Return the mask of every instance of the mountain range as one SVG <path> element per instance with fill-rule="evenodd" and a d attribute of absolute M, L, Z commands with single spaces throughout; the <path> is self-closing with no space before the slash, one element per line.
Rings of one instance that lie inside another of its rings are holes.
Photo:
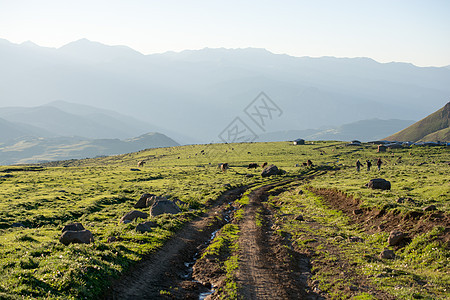
<path fill-rule="evenodd" d="M 450 92 L 450 69 L 433 67 L 425 68 L 405 63 L 379 63 L 369 58 L 297 57 L 272 53 L 263 49 L 206 49 L 145 55 L 125 46 L 109 46 L 83 39 L 57 49 L 38 46 L 32 43 L 15 44 L 0 39 L 0 91 L 1 107 L 17 106 L 40 107 L 55 100 L 97 107 L 127 115 L 145 123 L 148 130 L 137 133 L 156 131 L 170 136 L 181 143 L 205 143 L 221 140 L 217 137 L 237 116 L 259 136 L 272 132 L 291 130 L 308 130 L 312 128 L 333 128 L 363 120 L 379 119 L 386 120 L 418 120 L 441 107 L 446 101 Z M 245 111 L 259 93 L 264 92 L 280 109 L 282 113 L 271 119 L 267 119 L 264 128 L 256 125 Z M 92 125 L 100 117 L 84 116 L 85 131 L 92 136 L 104 132 L 106 137 L 124 138 L 137 129 L 117 124 L 114 135 L 106 128 Z M 51 126 L 47 130 L 51 133 L 64 129 Z"/>

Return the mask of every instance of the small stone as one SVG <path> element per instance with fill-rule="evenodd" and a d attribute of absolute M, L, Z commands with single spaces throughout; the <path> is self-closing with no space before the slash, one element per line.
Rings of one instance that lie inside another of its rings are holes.
<path fill-rule="evenodd" d="M 80 231 L 66 231 L 61 235 L 60 239 L 59 239 L 62 244 L 67 245 L 71 243 L 81 243 L 88 244 L 92 242 L 94 242 L 94 238 L 92 234 L 89 230 L 82 230 Z"/>
<path fill-rule="evenodd" d="M 383 259 L 393 259 L 395 258 L 395 254 L 393 250 L 388 249 L 384 249 L 380 254 L 380 258 Z"/>
<path fill-rule="evenodd" d="M 149 221 L 141 223 L 136 226 L 136 231 L 141 232 L 141 233 L 148 232 L 152 231 L 152 228 L 157 227 L 157 224 L 151 221 Z"/>
<path fill-rule="evenodd" d="M 62 228 L 62 232 L 69 231 L 80 231 L 85 230 L 84 226 L 80 223 L 74 223 L 66 225 L 65 225 L 63 229 Z"/>
<path fill-rule="evenodd" d="M 432 211 L 437 210 L 436 206 L 434 205 L 430 205 L 428 206 L 424 208 L 423 207 L 423 211 Z"/>
<path fill-rule="evenodd" d="M 304 221 L 304 219 L 302 215 L 299 215 L 295 217 L 295 220 L 300 221 Z"/>
<path fill-rule="evenodd" d="M 363 239 L 359 237 L 353 236 L 354 237 L 350 237 L 349 240 L 351 242 L 364 242 L 364 241 Z"/>
<path fill-rule="evenodd" d="M 139 211 L 134 210 L 129 212 L 122 217 L 120 221 L 122 223 L 129 223 L 134 220 L 138 218 L 146 219 L 148 216 L 148 214 L 140 211 Z"/>
<path fill-rule="evenodd" d="M 392 246 L 397 245 L 405 236 L 405 234 L 399 231 L 392 231 L 389 236 L 388 240 L 388 244 Z"/>

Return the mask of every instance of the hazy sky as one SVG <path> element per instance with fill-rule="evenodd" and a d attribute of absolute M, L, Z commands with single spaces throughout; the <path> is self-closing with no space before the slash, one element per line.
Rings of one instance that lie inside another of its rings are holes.
<path fill-rule="evenodd" d="M 59 47 L 72 41 L 84 38 L 110 45 L 126 45 L 145 54 L 209 47 L 242 48 L 250 47 L 265 48 L 272 52 L 300 56 L 370 57 L 381 62 L 399 61 L 412 63 L 419 66 L 439 66 L 450 65 L 450 0 L 375 0 L 371 1 L 357 0 L 263 1 L 206 0 L 182 1 L 162 0 L 158 1 L 142 0 L 0 0 L 0 37 L 15 43 L 19 43 L 30 40 L 41 46 Z"/>

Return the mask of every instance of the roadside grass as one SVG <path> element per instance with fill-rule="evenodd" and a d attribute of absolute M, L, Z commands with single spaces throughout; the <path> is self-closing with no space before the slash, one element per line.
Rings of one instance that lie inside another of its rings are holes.
<path fill-rule="evenodd" d="M 402 212 L 421 209 L 430 204 L 447 213 L 449 208 L 448 163 L 450 159 L 449 150 L 441 147 L 393 150 L 394 158 L 391 153 L 376 154 L 374 146 L 344 147 L 345 143 L 329 141 L 309 143 L 303 146 L 294 146 L 289 142 L 269 143 L 196 145 L 153 149 L 122 155 L 89 159 L 62 161 L 30 166 L 0 166 L 0 298 L 11 299 L 63 299 L 96 298 L 103 293 L 111 280 L 116 278 L 144 256 L 157 250 L 184 224 L 206 209 L 211 202 L 229 189 L 245 185 L 259 186 L 284 179 L 290 179 L 300 176 L 317 175 L 309 183 L 315 187 L 336 188 L 360 199 L 364 207 L 385 207 L 389 210 L 396 209 Z M 151 232 L 142 234 L 135 231 L 138 221 L 127 224 L 119 224 L 120 218 L 131 209 L 142 193 L 152 193 L 173 199 L 177 198 L 187 203 L 182 213 L 174 216 L 162 216 L 152 219 L 159 225 Z M 65 224 L 81 221 L 85 228 L 93 232 L 95 240 L 93 244 L 64 246 L 57 241 Z M 410 250 L 400 259 L 423 266 L 422 260 L 436 253 L 438 263 L 449 254 L 438 246 L 425 250 L 425 245 L 417 242 L 416 248 Z M 380 172 L 373 170 L 368 174 L 364 169 L 357 175 L 352 164 L 357 160 L 373 159 L 379 156 L 385 161 Z M 248 163 L 274 164 L 286 171 L 286 175 L 264 178 L 260 176 L 261 169 L 247 169 Z M 384 177 L 392 182 L 393 190 L 378 192 L 363 188 L 364 184 L 373 177 Z M 439 277 L 437 285 L 444 280 L 436 264 L 429 262 L 422 271 L 427 278 Z M 323 236 L 345 234 L 336 228 L 337 220 L 322 220 L 336 223 L 323 232 Z M 410 197 L 419 204 L 397 203 L 398 197 Z M 224 173 L 217 168 L 217 163 L 230 163 L 230 169 Z M 136 172 L 136 165 L 139 160 L 147 160 L 147 165 Z M 107 244 L 107 239 L 112 236 L 121 237 L 117 242 Z M 373 237 L 373 245 L 381 244 L 384 237 Z M 315 167 L 302 166 L 309 159 L 313 160 Z M 384 276 L 373 281 L 389 282 Z M 434 290 L 436 285 L 430 280 L 432 286 L 423 288 Z M 365 271 L 377 270 L 377 265 Z M 427 271 L 431 264 L 436 270 Z M 305 247 L 315 242 L 307 242 Z M 245 194 L 242 200 L 245 206 Z"/>
<path fill-rule="evenodd" d="M 277 212 L 275 216 L 279 234 L 291 237 L 292 242 L 297 246 L 299 250 L 312 256 L 312 277 L 309 282 L 315 282 L 320 290 L 327 293 L 332 299 L 344 299 L 349 297 L 348 291 L 349 287 L 358 291 L 358 299 L 368 297 L 367 291 L 357 286 L 359 276 L 363 274 L 376 289 L 382 290 L 399 299 L 448 299 L 450 287 L 448 261 L 450 257 L 445 244 L 435 240 L 445 229 L 441 227 L 435 227 L 432 231 L 413 237 L 411 242 L 404 248 L 396 249 L 388 246 L 387 239 L 389 234 L 385 232 L 371 234 L 364 232 L 359 224 L 352 223 L 342 212 L 328 208 L 321 197 L 303 189 L 303 193 L 299 195 L 299 188 L 293 185 L 290 190 L 278 196 L 270 198 L 268 204 Z M 385 248 L 395 250 L 395 259 L 391 260 L 378 258 L 380 253 Z M 304 221 L 298 221 L 292 216 L 303 215 Z"/>

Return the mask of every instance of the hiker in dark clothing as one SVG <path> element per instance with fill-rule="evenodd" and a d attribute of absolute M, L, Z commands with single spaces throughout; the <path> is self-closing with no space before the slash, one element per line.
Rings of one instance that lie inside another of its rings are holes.
<path fill-rule="evenodd" d="M 378 158 L 377 162 L 377 166 L 379 171 L 381 170 L 381 165 L 382 163 L 381 158 Z"/>
<path fill-rule="evenodd" d="M 360 168 L 362 165 L 360 161 L 359 162 L 359 158 L 356 163 L 356 171 L 359 172 L 360 172 Z"/>
<path fill-rule="evenodd" d="M 372 164 L 370 160 L 367 160 L 366 162 L 367 166 L 367 170 L 369 173 Z"/>

